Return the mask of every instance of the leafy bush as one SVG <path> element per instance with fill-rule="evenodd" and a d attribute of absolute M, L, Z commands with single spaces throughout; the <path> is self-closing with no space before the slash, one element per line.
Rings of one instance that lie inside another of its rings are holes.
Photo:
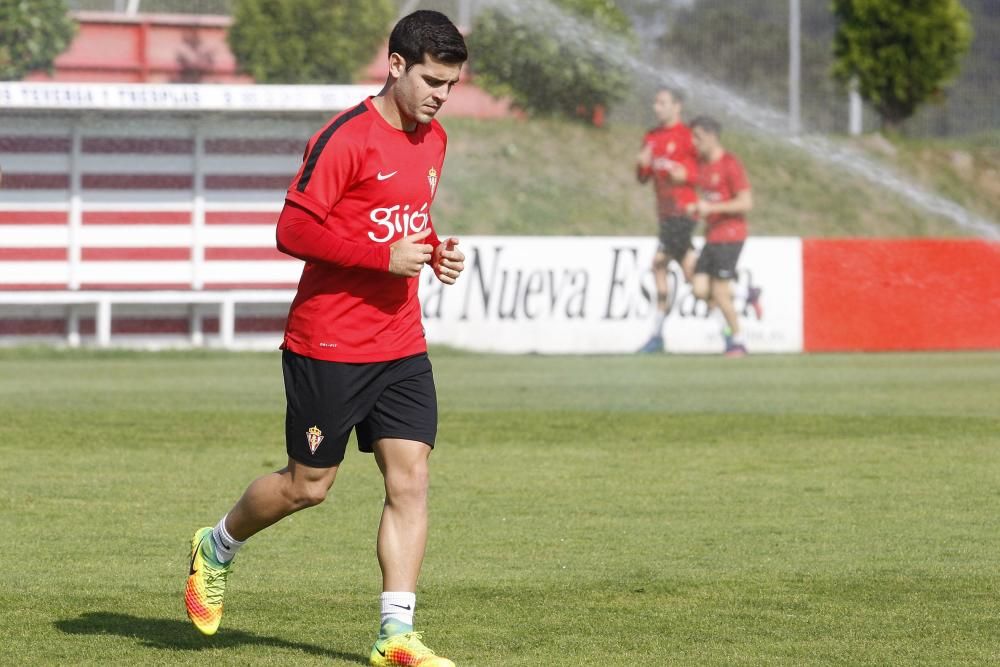
<path fill-rule="evenodd" d="M 0 80 L 20 80 L 31 71 L 51 68 L 56 57 L 68 47 L 76 31 L 76 23 L 69 17 L 64 0 L 0 0 Z"/>
<path fill-rule="evenodd" d="M 471 60 L 477 84 L 496 95 L 510 97 L 516 106 L 530 112 L 589 117 L 595 110 L 607 108 L 623 96 L 631 75 L 621 64 L 619 54 L 628 48 L 631 32 L 629 20 L 611 0 L 556 0 L 552 2 L 513 2 L 488 8 L 478 15 L 469 37 Z"/>
<path fill-rule="evenodd" d="M 327 84 L 353 81 L 359 70 L 369 63 L 376 50 L 388 36 L 395 13 L 394 3 L 389 0 L 316 0 L 235 0 L 232 26 L 228 35 L 228 42 L 242 69 L 260 83 L 306 83 Z"/>

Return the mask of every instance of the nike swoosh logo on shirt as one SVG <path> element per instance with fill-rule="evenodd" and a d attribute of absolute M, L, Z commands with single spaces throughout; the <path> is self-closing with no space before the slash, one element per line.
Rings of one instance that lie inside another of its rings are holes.
<path fill-rule="evenodd" d="M 380 181 L 383 181 L 388 179 L 395 175 L 398 171 L 398 170 L 387 174 L 383 174 L 379 171 L 376 178 Z"/>

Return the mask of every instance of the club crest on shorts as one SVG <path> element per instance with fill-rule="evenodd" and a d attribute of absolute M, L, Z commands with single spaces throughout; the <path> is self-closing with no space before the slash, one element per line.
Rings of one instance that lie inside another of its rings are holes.
<path fill-rule="evenodd" d="M 429 170 L 427 175 L 430 188 L 430 192 L 433 197 L 438 179 L 438 173 L 433 166 Z"/>
<path fill-rule="evenodd" d="M 317 426 L 313 426 L 306 431 L 307 441 L 311 454 L 315 454 L 316 451 L 324 438 L 321 430 Z"/>

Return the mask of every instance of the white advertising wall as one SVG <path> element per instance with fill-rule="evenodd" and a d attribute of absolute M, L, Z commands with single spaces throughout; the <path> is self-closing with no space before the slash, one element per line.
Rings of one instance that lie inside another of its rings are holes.
<path fill-rule="evenodd" d="M 472 237 L 463 237 L 460 247 L 467 255 L 465 272 L 455 286 L 444 286 L 425 268 L 420 280 L 420 293 L 428 342 L 470 350 L 509 353 L 579 354 L 630 353 L 638 349 L 651 334 L 655 305 L 655 290 L 651 264 L 657 241 L 652 237 Z M 190 225 L 94 225 L 85 225 L 76 232 L 84 251 L 66 253 L 67 231 L 63 225 L 5 225 L 5 232 L 20 232 L 16 241 L 7 233 L 0 242 L 0 297 L 4 282 L 43 286 L 38 292 L 20 286 L 13 291 L 18 305 L 66 303 L 65 294 L 79 293 L 67 284 L 72 273 L 82 285 L 114 285 L 115 293 L 87 288 L 99 300 L 132 304 L 126 309 L 115 308 L 113 315 L 149 316 L 163 313 L 156 289 L 173 289 L 175 303 L 200 303 L 210 293 L 243 295 L 223 298 L 240 303 L 269 289 L 275 298 L 289 299 L 301 272 L 301 262 L 274 251 L 272 225 L 210 225 L 201 228 L 202 242 L 195 244 Z M 751 353 L 801 352 L 803 344 L 802 247 L 797 238 L 751 238 L 745 243 L 733 295 Z M 664 328 L 667 352 L 716 354 L 723 350 L 722 323 L 718 310 L 709 316 L 706 303 L 694 299 L 676 264 L 669 267 L 673 306 Z M 762 317 L 745 304 L 749 288 L 762 289 Z M 270 337 L 259 330 L 253 339 L 264 348 L 273 349 L 281 340 L 277 329 Z M 57 249 L 65 259 L 39 262 L 30 255 Z M 89 243 L 111 257 L 87 255 Z M 67 285 L 69 292 L 46 289 L 50 285 Z M 183 257 L 158 257 L 161 253 L 180 251 Z M 214 256 L 214 241 L 227 245 Z M 16 259 L 21 251 L 29 253 L 27 262 Z M 0 318 L 20 316 L 0 310 Z M 146 292 L 149 308 L 141 307 Z M 242 347 L 241 335 L 232 342 Z M 273 304 L 287 309 L 287 301 Z"/>
<path fill-rule="evenodd" d="M 471 350 L 514 353 L 631 353 L 640 347 L 651 334 L 655 305 L 655 289 L 651 267 L 657 241 L 651 237 L 467 237 L 460 244 L 467 257 L 465 272 L 456 286 L 443 286 L 427 270 L 422 277 L 421 298 L 428 341 Z M 802 276 L 801 241 L 796 238 L 752 238 L 746 243 L 739 264 L 739 278 L 734 293 L 750 352 L 799 352 L 802 348 Z M 667 351 L 681 353 L 719 353 L 724 348 L 719 315 L 707 316 L 705 304 L 694 299 L 677 266 L 672 263 L 670 283 L 675 299 L 664 330 Z M 745 302 L 750 286 L 762 289 L 763 316 L 759 320 Z"/>

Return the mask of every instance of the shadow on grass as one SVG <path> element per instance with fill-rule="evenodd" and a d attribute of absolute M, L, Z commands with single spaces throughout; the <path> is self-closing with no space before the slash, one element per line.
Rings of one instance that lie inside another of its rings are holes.
<path fill-rule="evenodd" d="M 157 649 L 197 651 L 201 650 L 250 646 L 265 646 L 302 651 L 314 655 L 365 665 L 369 662 L 362 656 L 334 651 L 316 645 L 288 641 L 274 637 L 263 636 L 239 630 L 222 628 L 216 636 L 203 637 L 188 623 L 180 620 L 156 618 L 144 618 L 123 614 L 104 612 L 90 612 L 73 619 L 55 621 L 54 626 L 64 633 L 78 635 L 96 635 L 107 634 L 136 639 L 144 646 Z"/>

